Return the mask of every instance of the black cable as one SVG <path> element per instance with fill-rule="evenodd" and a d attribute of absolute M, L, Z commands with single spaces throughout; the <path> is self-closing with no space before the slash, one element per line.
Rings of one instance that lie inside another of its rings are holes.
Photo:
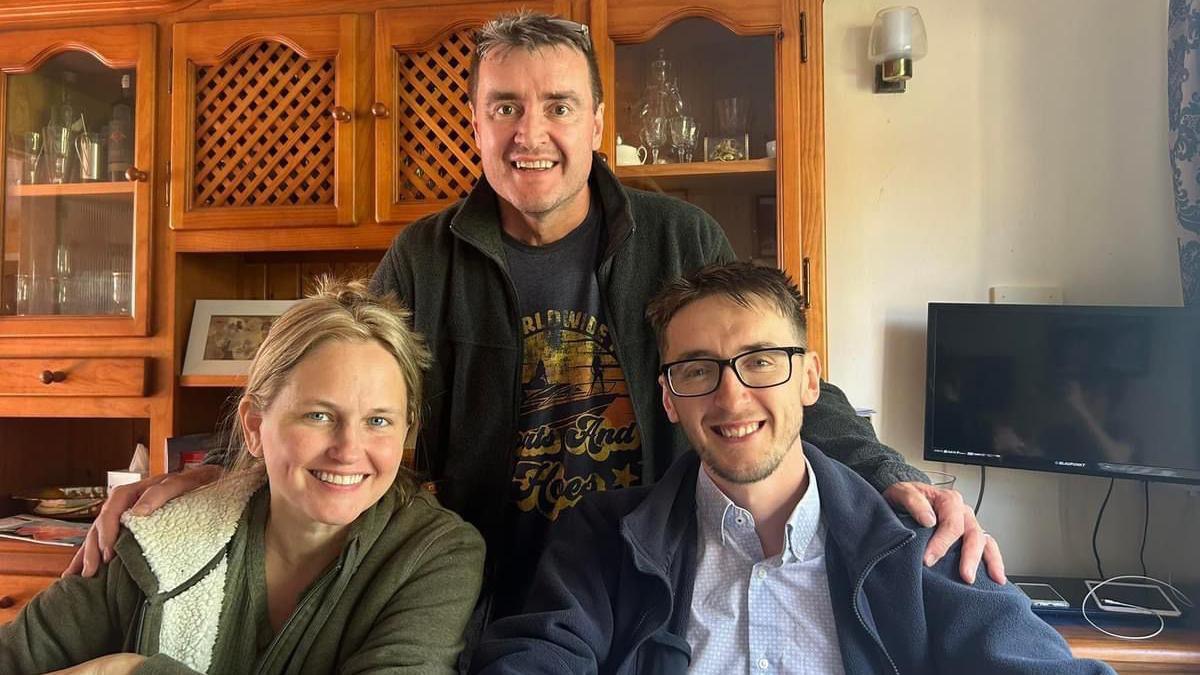
<path fill-rule="evenodd" d="M 982 502 L 986 483 L 986 467 L 980 464 L 980 484 L 974 510 L 976 517 L 978 516 Z"/>
<path fill-rule="evenodd" d="M 1102 567 L 1097 545 L 1097 537 L 1101 522 L 1105 509 L 1113 490 L 1115 479 L 1110 478 L 1110 483 L 1105 497 L 1100 507 L 1093 531 L 1092 540 L 1092 546 L 1099 577 L 1100 581 L 1106 579 Z"/>
<path fill-rule="evenodd" d="M 1144 512 L 1143 535 L 1139 555 L 1143 577 L 1148 576 L 1145 558 L 1145 553 L 1150 515 L 1149 481 L 1142 481 L 1144 489 Z"/>

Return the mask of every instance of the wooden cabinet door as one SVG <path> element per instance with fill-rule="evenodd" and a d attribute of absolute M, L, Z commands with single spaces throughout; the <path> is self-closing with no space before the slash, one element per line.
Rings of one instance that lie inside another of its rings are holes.
<path fill-rule="evenodd" d="M 824 356 L 824 200 L 822 21 L 821 0 L 642 0 L 592 0 L 590 19 L 606 93 L 604 151 L 617 158 L 616 137 L 621 133 L 624 146 L 648 145 L 644 110 L 650 102 L 665 110 L 651 84 L 658 78 L 674 89 L 670 99 L 683 102 L 683 113 L 699 122 L 695 153 L 682 153 L 658 133 L 660 163 L 641 164 L 628 147 L 614 169 L 626 184 L 675 194 L 708 210 L 724 228 L 738 257 L 781 267 L 802 287 L 808 301 L 809 345 Z M 749 116 L 737 126 L 721 102 L 734 98 L 749 104 Z"/>
<path fill-rule="evenodd" d="M 0 336 L 139 336 L 148 334 L 150 305 L 152 164 L 155 117 L 155 28 L 151 24 L 10 32 L 0 35 L 0 242 Z"/>
<path fill-rule="evenodd" d="M 353 15 L 320 16 L 183 23 L 174 26 L 172 74 L 171 227 L 178 230 L 344 225 L 354 224 L 355 108 L 357 21 Z"/>
<path fill-rule="evenodd" d="M 476 29 L 502 12 L 525 8 L 567 17 L 571 8 L 566 0 L 542 0 L 530 2 L 509 1 L 417 7 L 376 12 L 375 101 L 371 111 L 375 115 L 376 219 L 380 222 L 406 223 L 443 208 L 466 196 L 481 173 L 472 131 L 468 79 Z"/>

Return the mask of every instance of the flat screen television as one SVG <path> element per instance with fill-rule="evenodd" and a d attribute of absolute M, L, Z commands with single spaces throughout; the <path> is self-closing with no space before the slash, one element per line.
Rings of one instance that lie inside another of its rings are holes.
<path fill-rule="evenodd" d="M 930 303 L 928 317 L 924 455 L 925 460 L 1162 481 L 1200 484 L 1200 310 L 1168 307 L 1123 307 Z"/>

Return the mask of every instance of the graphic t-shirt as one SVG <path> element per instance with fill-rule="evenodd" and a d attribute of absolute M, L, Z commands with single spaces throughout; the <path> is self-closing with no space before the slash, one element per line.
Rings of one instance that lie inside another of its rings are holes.
<path fill-rule="evenodd" d="M 517 290 L 524 347 L 517 445 L 514 452 L 509 514 L 514 539 L 500 564 L 493 618 L 517 611 L 544 545 L 549 527 L 588 492 L 633 486 L 641 483 L 641 441 L 625 379 L 606 318 L 595 271 L 603 237 L 600 206 L 594 202 L 584 223 L 562 239 L 547 246 L 532 247 L 505 236 L 505 250 L 510 275 Z"/>

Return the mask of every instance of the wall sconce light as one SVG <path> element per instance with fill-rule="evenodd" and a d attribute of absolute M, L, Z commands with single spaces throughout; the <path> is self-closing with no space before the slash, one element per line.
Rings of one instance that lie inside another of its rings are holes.
<path fill-rule="evenodd" d="M 876 64 L 875 93 L 903 93 L 906 89 L 906 82 L 913 74 L 912 62 L 925 56 L 927 52 L 927 43 L 925 27 L 919 11 L 913 7 L 892 7 L 881 10 L 876 14 L 871 29 L 869 43 L 869 60 Z"/>

